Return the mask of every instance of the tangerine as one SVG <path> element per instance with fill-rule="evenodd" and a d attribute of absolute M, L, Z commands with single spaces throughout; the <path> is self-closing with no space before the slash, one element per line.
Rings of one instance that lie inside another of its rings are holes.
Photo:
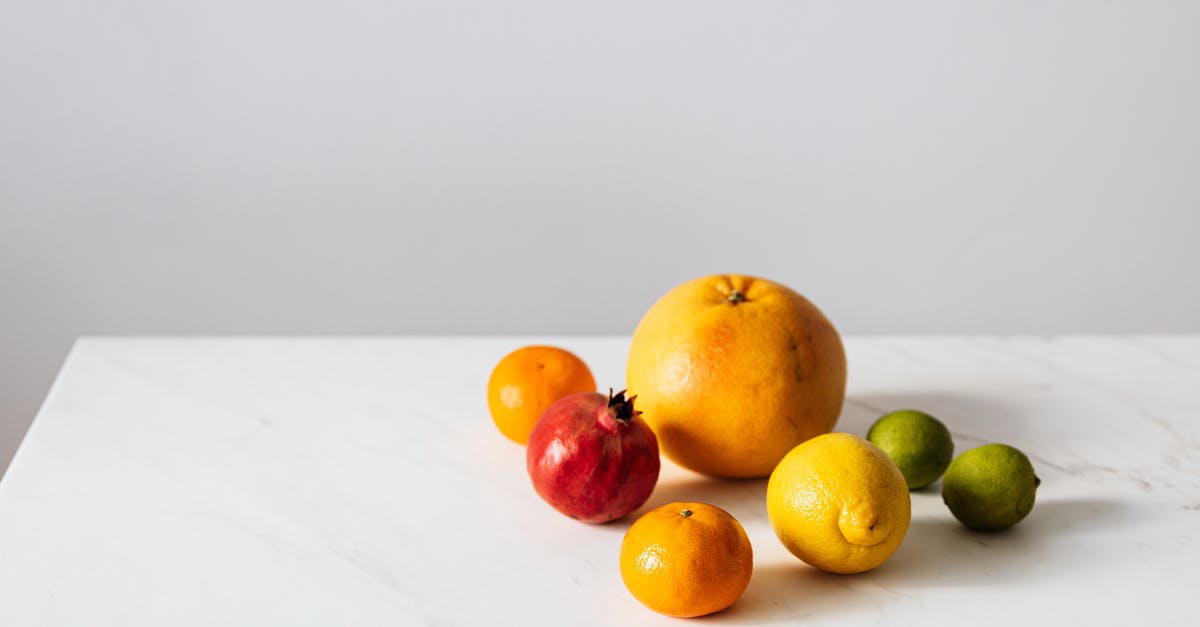
<path fill-rule="evenodd" d="M 592 374 L 585 362 L 571 352 L 558 347 L 537 345 L 523 347 L 505 356 L 493 369 L 488 383 L 487 398 L 489 409 L 496 426 L 505 436 L 518 443 L 525 445 L 534 426 L 545 410 L 556 401 L 571 394 L 596 391 L 596 385 Z"/>

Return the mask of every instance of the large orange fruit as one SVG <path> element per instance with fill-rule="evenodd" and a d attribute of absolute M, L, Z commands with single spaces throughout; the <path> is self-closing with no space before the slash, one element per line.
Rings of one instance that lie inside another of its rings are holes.
<path fill-rule="evenodd" d="M 495 366 L 488 382 L 487 399 L 490 412 L 497 427 L 505 436 L 520 444 L 526 443 L 534 426 L 544 411 L 560 398 L 582 392 L 596 392 L 596 385 L 590 369 L 579 357 L 564 349 L 551 346 L 526 346 L 507 355 Z"/>
<path fill-rule="evenodd" d="M 846 357 L 837 331 L 817 307 L 793 290 L 768 280 L 740 275 L 716 275 L 690 281 L 671 290 L 649 309 L 634 332 L 627 367 L 628 394 L 636 395 L 645 420 L 656 433 L 662 452 L 680 465 L 705 474 L 728 477 L 766 477 L 784 455 L 799 443 L 832 430 L 843 404 L 846 380 Z"/>
<path fill-rule="evenodd" d="M 702 503 L 672 503 L 652 510 L 637 520 L 626 533 L 620 548 L 620 570 L 623 581 L 634 597 L 652 610 L 677 617 L 692 617 L 713 613 L 729 607 L 741 596 L 752 576 L 753 560 L 751 544 L 741 524 L 721 508 Z"/>

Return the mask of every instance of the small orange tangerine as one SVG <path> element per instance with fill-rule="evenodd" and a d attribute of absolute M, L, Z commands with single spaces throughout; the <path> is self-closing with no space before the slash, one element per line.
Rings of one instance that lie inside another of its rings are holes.
<path fill-rule="evenodd" d="M 564 349 L 551 346 L 527 346 L 508 354 L 493 369 L 488 383 L 487 396 L 489 409 L 496 426 L 507 438 L 525 445 L 535 424 L 545 410 L 558 399 L 575 393 L 596 391 L 595 381 L 589 368 L 579 357 Z"/>
<path fill-rule="evenodd" d="M 620 571 L 624 583 L 636 599 L 654 611 L 676 617 L 696 617 L 720 611 L 732 605 L 743 593 L 751 579 L 753 564 L 751 543 L 741 524 L 725 510 L 709 504 L 692 502 L 676 502 L 652 510 L 637 520 L 626 533 L 620 549 Z"/>

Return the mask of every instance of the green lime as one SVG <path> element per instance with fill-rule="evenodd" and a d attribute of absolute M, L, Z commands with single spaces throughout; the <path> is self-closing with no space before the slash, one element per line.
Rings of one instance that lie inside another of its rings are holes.
<path fill-rule="evenodd" d="M 1040 482 L 1028 457 L 1016 448 L 1002 444 L 988 444 L 964 452 L 952 461 L 945 475 L 942 485 L 943 500 L 957 519 L 969 528 L 980 530 L 1000 530 L 1009 528 L 1024 519 L 1034 507 L 1036 490 Z"/>
<path fill-rule="evenodd" d="M 920 489 L 937 480 L 950 464 L 954 450 L 951 434 L 944 424 L 929 414 L 915 410 L 900 410 L 886 414 L 878 419 L 868 431 L 867 439 L 887 453 L 900 469 L 910 490 Z"/>

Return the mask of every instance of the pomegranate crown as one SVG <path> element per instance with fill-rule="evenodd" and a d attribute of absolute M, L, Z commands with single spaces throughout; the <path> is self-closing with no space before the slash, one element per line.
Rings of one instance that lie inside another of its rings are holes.
<path fill-rule="evenodd" d="M 625 397 L 626 390 L 614 393 L 610 387 L 609 398 L 607 405 L 609 409 L 613 410 L 615 419 L 623 422 L 627 422 L 643 413 L 634 409 L 634 402 L 636 395 L 630 396 L 627 400 Z"/>

